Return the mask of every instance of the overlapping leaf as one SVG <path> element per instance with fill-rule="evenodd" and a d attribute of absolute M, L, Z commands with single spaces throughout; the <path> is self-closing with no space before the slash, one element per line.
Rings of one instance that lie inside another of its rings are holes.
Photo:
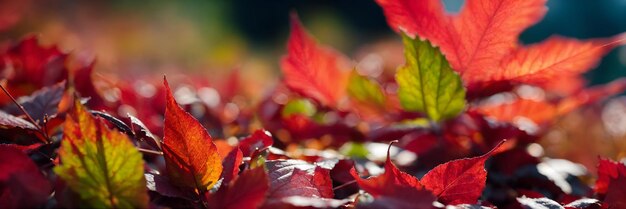
<path fill-rule="evenodd" d="M 165 158 L 167 171 L 170 179 L 180 186 L 194 188 L 201 192 L 207 192 L 219 179 L 223 170 L 221 159 L 217 152 L 217 149 L 210 136 L 206 130 L 193 116 L 188 113 L 177 104 L 173 96 L 168 83 L 164 79 L 164 84 L 167 91 L 167 105 L 165 111 L 164 134 L 162 147 Z"/>
<path fill-rule="evenodd" d="M 146 188 L 146 182 L 143 174 L 144 164 L 142 156 L 135 148 L 128 137 L 119 131 L 109 129 L 104 121 L 95 119 L 80 103 L 76 101 L 74 109 L 67 117 L 64 126 L 63 139 L 59 155 L 62 163 L 53 169 L 67 184 L 69 188 L 79 194 L 84 206 L 96 208 L 146 208 L 148 204 L 148 198 Z"/>
<path fill-rule="evenodd" d="M 407 0 L 377 0 L 378 4 L 382 7 L 389 24 L 394 30 L 408 34 L 413 37 L 419 36 L 429 40 L 435 45 L 439 46 L 454 69 L 460 73 L 469 86 L 474 86 L 474 83 L 506 81 L 536 84 L 563 76 L 576 76 L 592 68 L 609 49 L 624 43 L 619 36 L 611 39 L 600 39 L 588 41 L 581 41 L 558 37 L 553 37 L 541 43 L 525 47 L 518 45 L 518 37 L 521 32 L 541 19 L 546 11 L 545 0 L 530 0 L 526 1 L 508 0 L 483 0 L 467 1 L 458 15 L 445 14 L 443 6 L 440 0 L 411 1 Z"/>
<path fill-rule="evenodd" d="M 293 15 L 291 22 L 291 34 L 288 43 L 287 49 L 288 53 L 281 61 L 281 67 L 282 71 L 285 76 L 285 82 L 289 88 L 306 96 L 314 99 L 325 105 L 333 107 L 337 105 L 346 94 L 346 89 L 349 77 L 349 71 L 348 60 L 338 52 L 330 48 L 318 45 L 313 38 L 309 36 L 295 15 Z"/>
<path fill-rule="evenodd" d="M 266 166 L 268 173 L 270 187 L 268 191 L 268 199 L 264 205 L 264 208 L 274 208 L 292 205 L 293 198 L 300 198 L 308 200 L 306 201 L 316 200 L 324 202 L 333 201 L 334 193 L 332 187 L 332 181 L 330 177 L 330 169 L 298 160 L 271 160 L 266 162 Z M 301 202 L 303 205 L 305 202 Z"/>
<path fill-rule="evenodd" d="M 210 197 L 208 203 L 211 208 L 236 209 L 248 209 L 257 208 L 262 205 L 265 200 L 267 191 L 268 191 L 269 187 L 268 177 L 263 167 L 258 167 L 253 169 L 244 171 L 241 175 L 237 177 L 233 183 L 228 186 L 221 189 Z"/>
<path fill-rule="evenodd" d="M 485 161 L 501 146 L 503 142 L 501 142 L 489 152 L 483 155 L 478 157 L 455 160 L 440 165 L 431 170 L 420 180 L 406 173 L 400 171 L 390 162 L 389 153 L 385 166 L 385 173 L 379 176 L 369 178 L 364 180 L 360 178 L 354 169 L 350 171 L 361 188 L 375 197 L 393 198 L 385 201 L 391 201 L 398 196 L 409 197 L 415 200 L 420 200 L 419 203 L 426 205 L 429 195 L 435 197 L 440 202 L 451 205 L 458 204 L 474 204 L 480 196 L 485 186 L 486 182 L 487 173 L 484 167 Z M 424 189 L 432 193 L 423 193 Z M 398 203 L 400 207 L 405 204 Z"/>
<path fill-rule="evenodd" d="M 405 49 L 406 64 L 397 71 L 396 78 L 399 86 L 398 95 L 401 103 L 405 110 L 421 112 L 426 114 L 431 119 L 437 121 L 444 119 L 451 118 L 459 114 L 465 108 L 465 90 L 458 74 L 452 70 L 445 57 L 434 47 L 427 41 L 421 41 L 419 38 L 413 39 L 407 36 L 403 36 L 403 40 Z"/>
<path fill-rule="evenodd" d="M 595 187 L 595 191 L 600 194 L 605 194 L 608 190 L 609 185 L 612 179 L 616 179 L 621 176 L 626 178 L 626 165 L 620 162 L 616 162 L 608 159 L 600 159 L 598 165 L 598 178 Z"/>
<path fill-rule="evenodd" d="M 407 187 L 413 188 L 416 192 L 422 190 L 423 186 L 422 185 L 417 178 L 401 171 L 392 163 L 389 154 L 389 148 L 387 154 L 387 158 L 384 166 L 385 172 L 379 176 L 371 177 L 366 179 L 362 179 L 353 167 L 350 172 L 355 179 L 360 188 L 367 192 L 375 197 L 380 196 L 385 196 L 390 194 L 395 193 L 398 188 Z"/>
<path fill-rule="evenodd" d="M 456 160 L 445 163 L 434 168 L 425 175 L 421 180 L 421 181 L 425 188 L 433 192 L 434 195 L 437 196 L 439 201 L 445 204 L 473 204 L 481 195 L 486 183 L 487 172 L 484 167 L 486 160 L 503 144 L 501 142 L 489 152 L 479 157 L 469 158 Z"/>
<path fill-rule="evenodd" d="M 29 114 L 35 120 L 40 123 L 43 123 L 44 117 L 46 115 L 50 117 L 57 114 L 58 106 L 63 96 L 63 93 L 65 89 L 65 82 L 61 82 L 51 86 L 45 87 L 32 93 L 31 95 L 18 98 L 18 101 Z M 23 114 L 16 105 L 12 105 L 7 108 L 9 112 L 15 115 Z"/>
<path fill-rule="evenodd" d="M 0 145 L 0 200 L 3 208 L 40 208 L 45 203 L 52 191 L 52 187 L 50 183 L 39 170 L 37 166 L 28 156 L 18 149 L 7 145 Z"/>

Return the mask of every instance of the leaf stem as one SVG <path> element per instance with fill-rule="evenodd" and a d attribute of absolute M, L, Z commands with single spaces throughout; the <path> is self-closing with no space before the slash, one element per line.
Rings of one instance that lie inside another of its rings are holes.
<path fill-rule="evenodd" d="M 335 191 L 339 189 L 341 189 L 352 184 L 356 183 L 356 180 L 352 180 L 352 181 L 347 182 L 341 185 L 337 186 L 333 188 L 333 191 Z"/>
<path fill-rule="evenodd" d="M 29 120 L 37 129 L 40 134 L 42 134 L 45 139 L 42 139 L 38 137 L 37 138 L 41 140 L 43 143 L 48 144 L 50 143 L 49 137 L 45 131 L 38 124 L 24 108 L 8 91 L 4 86 L 0 84 L 0 87 L 2 90 L 12 101 L 26 116 Z M 6 79 L 5 81 L 4 79 L 2 83 L 5 83 Z"/>
<path fill-rule="evenodd" d="M 151 150 L 150 149 L 146 149 L 138 147 L 136 147 L 137 150 L 144 153 L 158 155 L 163 155 L 163 152 Z"/>

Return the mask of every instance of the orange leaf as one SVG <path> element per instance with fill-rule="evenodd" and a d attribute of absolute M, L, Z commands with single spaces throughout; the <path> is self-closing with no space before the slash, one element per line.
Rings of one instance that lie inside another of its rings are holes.
<path fill-rule="evenodd" d="M 605 55 L 609 50 L 621 42 L 610 39 L 599 39 L 583 41 L 564 37 L 554 36 L 540 43 L 517 49 L 501 61 L 502 69 L 498 71 L 491 71 L 497 74 L 485 75 L 476 75 L 475 80 L 481 79 L 498 80 L 511 80 L 523 83 L 536 84 L 546 82 L 551 82 L 553 78 L 567 77 L 580 74 L 595 67 L 599 62 L 601 57 Z"/>
<path fill-rule="evenodd" d="M 624 44 L 623 35 L 609 39 L 599 39 L 584 41 L 559 37 L 553 37 L 541 43 L 524 47 L 518 46 L 518 38 L 521 32 L 541 19 L 546 11 L 545 4 L 547 0 L 481 0 L 465 1 L 464 7 L 458 15 L 449 15 L 444 13 L 444 9 L 439 0 L 424 0 L 420 1 L 402 0 L 377 0 L 378 4 L 383 8 L 388 22 L 395 31 L 401 30 L 411 36 L 418 36 L 430 40 L 434 45 L 438 45 L 454 69 L 460 73 L 467 86 L 478 88 L 490 85 L 472 85 L 477 83 L 492 82 L 501 82 L 524 83 L 540 85 L 546 81 L 564 76 L 575 77 L 595 66 L 603 55 L 615 46 Z"/>
<path fill-rule="evenodd" d="M 515 100 L 481 105 L 475 108 L 480 112 L 499 121 L 508 122 L 515 122 L 522 118 L 529 119 L 535 123 L 540 124 L 552 121 L 557 117 L 571 112 L 584 105 L 600 101 L 610 96 L 624 92 L 626 89 L 626 79 L 619 79 L 607 84 L 586 89 L 562 99 L 560 101 L 553 103 L 543 100 L 536 100 L 517 98 Z"/>
<path fill-rule="evenodd" d="M 335 107 L 345 95 L 349 76 L 349 62 L 345 56 L 331 48 L 318 45 L 313 38 L 309 36 L 295 15 L 293 15 L 291 22 L 291 34 L 287 45 L 288 54 L 281 59 L 281 67 L 285 77 L 285 82 L 290 89 L 303 95 L 314 99 L 325 105 Z"/>
<path fill-rule="evenodd" d="M 443 49 L 448 39 L 454 35 L 449 33 L 453 32 L 449 26 L 450 19 L 443 13 L 444 8 L 440 0 L 421 0 L 417 1 L 413 0 L 375 0 L 382 7 L 388 23 L 395 32 L 403 32 L 412 38 L 419 36 L 430 40 L 435 45 L 440 46 L 444 54 L 448 54 Z M 451 47 L 453 43 L 448 43 L 447 48 Z"/>
<path fill-rule="evenodd" d="M 177 104 L 173 96 L 170 87 L 164 78 L 164 84 L 167 90 L 167 92 L 164 127 L 164 136 L 162 146 L 169 178 L 179 185 L 198 189 L 201 193 L 208 190 L 217 182 L 221 175 L 222 171 L 222 163 L 216 147 L 207 131 L 193 116 L 188 113 Z"/>
<path fill-rule="evenodd" d="M 542 18 L 546 11 L 545 4 L 546 0 L 475 0 L 471 1 L 466 1 L 466 5 L 459 15 L 453 18 L 453 26 L 457 34 L 454 38 L 459 39 L 445 51 L 442 44 L 442 50 L 447 56 L 452 66 L 462 73 L 483 73 L 479 71 L 491 70 L 485 68 L 493 66 L 497 61 L 516 47 L 519 34 L 524 30 L 537 22 Z"/>
<path fill-rule="evenodd" d="M 545 0 L 530 0 L 526 1 L 510 0 L 480 0 L 466 1 L 464 8 L 457 16 L 445 15 L 440 0 L 424 0 L 420 1 L 404 0 L 378 0 L 377 2 L 382 6 L 388 21 L 392 28 L 401 30 L 411 36 L 418 35 L 423 38 L 430 40 L 433 44 L 439 46 L 455 70 L 462 73 L 470 69 L 482 71 L 487 66 L 493 67 L 501 57 L 510 51 L 517 45 L 517 38 L 522 31 L 539 20 L 545 13 Z"/>
<path fill-rule="evenodd" d="M 477 107 L 478 111 L 486 115 L 499 121 L 508 122 L 515 122 L 523 118 L 528 119 L 537 124 L 540 124 L 552 120 L 557 114 L 557 110 L 555 105 L 544 101 L 539 101 L 527 99 L 517 99 L 510 102 L 505 102 L 497 104 L 490 104 Z"/>
<path fill-rule="evenodd" d="M 558 107 L 558 113 L 562 115 L 570 112 L 583 105 L 599 101 L 611 96 L 624 92 L 626 89 L 626 78 L 621 78 L 604 85 L 599 86 L 595 86 L 581 91 L 566 98 L 559 102 Z"/>

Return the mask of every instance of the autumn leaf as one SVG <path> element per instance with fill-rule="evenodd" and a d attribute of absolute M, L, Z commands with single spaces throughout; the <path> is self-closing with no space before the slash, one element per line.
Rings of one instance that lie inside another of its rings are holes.
<path fill-rule="evenodd" d="M 0 110 L 0 129 L 10 129 L 17 128 L 25 130 L 33 130 L 31 131 L 37 130 L 37 127 L 32 123 L 23 119 L 9 114 L 5 112 Z"/>
<path fill-rule="evenodd" d="M 230 183 L 231 180 L 238 176 L 240 169 L 239 171 L 239 166 L 242 164 L 243 160 L 243 154 L 240 148 L 241 147 L 236 147 L 233 149 L 227 154 L 222 163 L 223 170 L 222 173 L 223 183 L 226 184 Z"/>
<path fill-rule="evenodd" d="M 398 32 L 406 33 L 411 37 L 421 37 L 427 39 L 440 48 L 454 69 L 458 72 L 469 87 L 480 87 L 486 85 L 474 85 L 483 82 L 505 82 L 536 84 L 564 76 L 577 76 L 595 66 L 603 55 L 614 47 L 624 43 L 622 36 L 606 39 L 597 39 L 586 41 L 557 37 L 553 37 L 543 42 L 527 46 L 519 46 L 518 39 L 521 32 L 541 19 L 546 12 L 545 0 L 530 0 L 526 1 L 508 0 L 482 0 L 466 1 L 464 6 L 458 15 L 446 14 L 440 0 L 425 0 L 421 1 L 401 0 L 377 0 L 378 4 L 382 7 L 390 27 Z"/>
<path fill-rule="evenodd" d="M 271 160 L 266 162 L 270 183 L 270 188 L 268 192 L 269 198 L 279 200 L 286 197 L 295 196 L 307 197 L 328 198 L 333 198 L 332 182 L 330 178 L 330 170 L 304 161 L 296 160 Z"/>
<path fill-rule="evenodd" d="M 216 147 L 206 129 L 191 115 L 179 106 L 176 102 L 166 79 L 164 79 L 164 84 L 167 92 L 164 127 L 164 134 L 162 147 L 166 163 L 167 172 L 170 179 L 180 186 L 194 188 L 201 192 L 205 192 L 212 188 L 219 179 L 222 172 L 222 163 Z"/>
<path fill-rule="evenodd" d="M 394 192 L 397 188 L 406 186 L 419 190 L 423 188 L 419 181 L 416 177 L 410 175 L 399 170 L 391 161 L 389 153 L 390 146 L 387 152 L 387 158 L 384 167 L 385 172 L 379 176 L 371 177 L 366 179 L 362 179 L 353 167 L 350 171 L 351 175 L 353 176 L 360 188 L 375 197 L 378 196 L 388 195 L 390 192 Z"/>
<path fill-rule="evenodd" d="M 553 120 L 557 113 L 556 105 L 545 101 L 539 100 L 523 99 L 519 98 L 512 101 L 506 101 L 490 104 L 483 105 L 476 108 L 477 111 L 499 121 L 508 122 L 519 122 L 524 119 L 529 120 L 536 124 L 541 124 Z"/>
<path fill-rule="evenodd" d="M 609 83 L 597 86 L 593 86 L 580 91 L 567 97 L 560 101 L 557 107 L 557 112 L 562 115 L 570 112 L 584 105 L 589 104 L 600 101 L 614 95 L 620 94 L 626 90 L 626 78 L 620 78 Z"/>
<path fill-rule="evenodd" d="M 543 17 L 547 10 L 545 7 L 546 0 L 529 0 L 525 1 L 509 0 L 477 0 L 467 2 L 463 9 L 451 22 L 455 35 L 451 39 L 456 39 L 451 49 L 442 45 L 441 47 L 455 69 L 459 70 L 465 79 L 476 75 L 477 77 L 484 72 L 494 71 L 491 68 L 498 64 L 499 60 L 517 46 L 519 34 L 524 30 L 537 22 Z"/>
<path fill-rule="evenodd" d="M 57 114 L 58 106 L 63 96 L 65 88 L 65 83 L 64 81 L 51 86 L 45 87 L 34 92 L 30 95 L 17 98 L 18 103 L 25 109 L 34 120 L 41 124 L 44 120 L 44 116 L 48 116 L 51 117 Z M 11 104 L 6 110 L 14 115 L 18 115 L 23 114 L 19 108 L 15 104 Z"/>
<path fill-rule="evenodd" d="M 484 167 L 485 161 L 490 158 L 493 153 L 497 151 L 504 141 L 498 144 L 490 151 L 482 156 L 455 160 L 442 164 L 434 168 L 424 175 L 421 181 L 425 188 L 433 192 L 440 202 L 447 204 L 474 204 L 481 195 L 486 183 L 487 172 Z"/>
<path fill-rule="evenodd" d="M 419 40 L 419 38 L 413 39 L 407 36 L 403 36 L 405 51 L 406 64 L 397 71 L 396 77 L 399 87 L 398 96 L 402 105 L 405 110 L 425 113 L 429 118 L 435 121 L 451 118 L 459 114 L 465 108 L 465 90 L 458 74 L 455 73 L 439 50 L 431 45 L 428 41 Z"/>
<path fill-rule="evenodd" d="M 0 55 L 0 71 L 4 74 L 9 74 L 7 87 L 14 96 L 20 96 L 29 94 L 34 91 L 43 87 L 53 85 L 67 78 L 68 73 L 64 63 L 68 55 L 61 52 L 57 46 L 44 46 L 39 43 L 39 39 L 35 36 L 27 36 L 18 43 L 11 47 L 5 52 Z M 7 71 L 15 71 L 10 73 Z"/>
<path fill-rule="evenodd" d="M 621 176 L 626 178 L 626 165 L 620 162 L 617 162 L 607 159 L 600 158 L 598 165 L 598 177 L 596 181 L 595 188 L 596 193 L 601 194 L 606 194 L 608 190 L 609 185 L 612 179 L 616 179 Z"/>
<path fill-rule="evenodd" d="M 318 45 L 314 39 L 307 33 L 301 24 L 296 15 L 292 15 L 291 22 L 291 33 L 287 47 L 288 54 L 282 58 L 280 63 L 282 71 L 285 76 L 284 81 L 290 89 L 299 93 L 305 96 L 316 100 L 322 104 L 332 107 L 336 107 L 345 95 L 349 76 L 349 62 L 345 56 L 330 48 Z"/>
<path fill-rule="evenodd" d="M 153 134 L 146 126 L 142 121 L 135 117 L 129 114 L 127 115 L 131 123 L 130 124 L 130 128 L 132 131 L 137 140 L 146 142 L 149 145 L 154 148 L 158 150 L 161 150 L 161 141 L 154 136 Z"/>
<path fill-rule="evenodd" d="M 607 84 L 591 87 L 580 91 L 560 100 L 555 102 L 547 101 L 543 99 L 537 99 L 515 98 L 511 100 L 496 101 L 478 105 L 473 108 L 479 112 L 493 119 L 504 122 L 510 122 L 517 123 L 524 119 L 529 120 L 536 124 L 543 124 L 553 121 L 557 118 L 571 112 L 584 105 L 600 101 L 608 97 L 624 92 L 626 89 L 626 79 L 618 79 Z"/>
<path fill-rule="evenodd" d="M 350 77 L 348 86 L 347 90 L 349 95 L 353 98 L 358 101 L 367 104 L 371 104 L 380 107 L 384 107 L 386 101 L 385 95 L 379 84 L 375 81 L 368 78 L 364 76 L 353 73 Z"/>
<path fill-rule="evenodd" d="M 416 190 L 413 188 L 405 186 L 399 186 L 388 192 L 388 194 L 383 195 L 376 198 L 371 202 L 364 203 L 359 201 L 356 208 L 361 209 L 412 209 L 417 208 L 424 209 L 437 208 L 433 206 L 433 202 L 435 202 L 436 198 L 432 193 L 427 190 Z"/>
<path fill-rule="evenodd" d="M 104 121 L 95 119 L 82 104 L 76 101 L 74 110 L 67 116 L 64 124 L 62 144 L 59 153 L 61 164 L 54 168 L 55 173 L 65 181 L 71 190 L 79 194 L 86 207 L 103 208 L 146 208 L 148 204 L 148 198 L 146 188 L 146 182 L 143 174 L 144 164 L 142 157 L 126 135 L 118 131 L 109 129 Z"/>
<path fill-rule="evenodd" d="M 243 156 L 249 157 L 255 150 L 259 150 L 272 146 L 273 142 L 272 134 L 265 130 L 261 129 L 255 131 L 249 136 L 243 139 L 239 142 L 239 146 L 241 149 L 242 154 L 243 152 Z"/>
<path fill-rule="evenodd" d="M 620 37 L 605 39 L 595 39 L 583 41 L 575 39 L 557 36 L 553 36 L 539 43 L 519 48 L 503 58 L 500 64 L 502 68 L 498 70 L 482 72 L 473 75 L 472 80 L 476 81 L 481 80 L 508 80 L 521 83 L 540 85 L 547 82 L 551 82 L 553 78 L 569 77 L 576 76 L 589 70 L 596 66 L 604 55 L 612 48 L 621 44 Z"/>
<path fill-rule="evenodd" d="M 375 201 L 367 204 L 359 203 L 358 208 L 430 208 L 436 199 L 434 195 L 423 187 L 417 178 L 399 170 L 391 161 L 389 152 L 390 146 L 387 152 L 387 158 L 384 167 L 385 172 L 378 176 L 370 177 L 366 179 L 362 179 L 353 167 L 350 171 L 350 173 L 356 181 L 360 188 L 375 197 Z"/>
<path fill-rule="evenodd" d="M 41 208 L 45 203 L 52 192 L 52 187 L 49 182 L 39 170 L 37 166 L 28 156 L 18 149 L 4 144 L 0 146 L 0 200 L 3 208 Z"/>
<path fill-rule="evenodd" d="M 257 168 L 246 170 L 234 180 L 234 182 L 226 187 L 222 188 L 215 193 L 211 195 L 208 201 L 209 208 L 238 209 L 247 209 L 258 208 L 265 201 L 267 192 L 269 188 L 268 176 L 263 167 L 257 167 Z"/>
<path fill-rule="evenodd" d="M 625 208 L 626 206 L 626 199 L 624 198 L 626 195 L 626 175 L 621 175 L 615 179 L 611 179 L 609 186 L 608 184 L 608 189 L 605 197 L 604 200 L 610 208 Z"/>

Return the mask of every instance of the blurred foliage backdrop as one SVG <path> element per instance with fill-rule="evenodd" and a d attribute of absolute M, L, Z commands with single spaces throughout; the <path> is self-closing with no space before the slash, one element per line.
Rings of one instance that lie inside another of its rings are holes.
<path fill-rule="evenodd" d="M 14 26 L 0 33 L 2 40 L 16 40 L 25 34 L 37 34 L 47 43 L 59 43 L 64 50 L 78 52 L 83 56 L 97 57 L 98 72 L 114 72 L 119 71 L 134 73 L 154 72 L 160 74 L 170 71 L 194 71 L 209 77 L 216 77 L 234 68 L 239 68 L 243 71 L 242 76 L 270 83 L 278 78 L 278 59 L 284 51 L 288 30 L 288 16 L 291 11 L 296 11 L 312 33 L 324 43 L 332 46 L 351 56 L 358 62 L 366 56 L 363 52 L 387 52 L 401 60 L 401 46 L 387 26 L 381 9 L 371 0 L 232 0 L 226 1 L 210 0 L 170 1 L 166 0 L 150 1 L 97 0 L 93 1 L 63 0 L 12 1 L 0 0 L 0 5 L 6 10 L 19 11 L 21 18 Z M 603 37 L 614 35 L 626 30 L 626 0 L 548 0 L 549 11 L 543 21 L 526 31 L 522 36 L 523 43 L 537 42 L 555 34 L 580 38 Z M 626 48 L 622 46 L 606 57 L 598 69 L 587 74 L 592 83 L 603 83 L 626 74 Z M 456 12 L 462 5 L 464 0 L 444 0 L 449 11 Z"/>

